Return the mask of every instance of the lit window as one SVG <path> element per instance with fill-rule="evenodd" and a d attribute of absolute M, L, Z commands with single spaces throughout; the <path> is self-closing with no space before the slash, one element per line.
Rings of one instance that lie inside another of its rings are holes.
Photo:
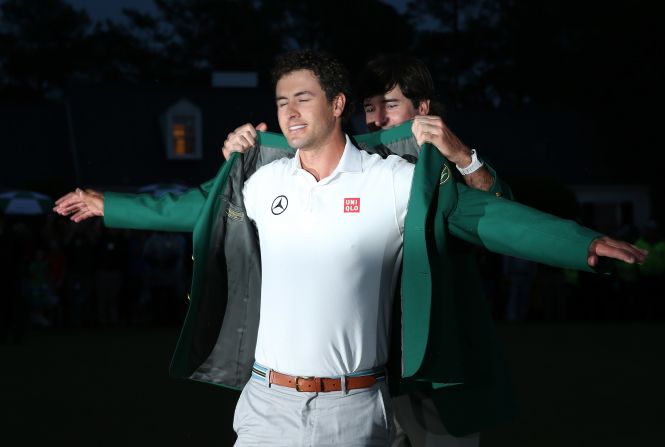
<path fill-rule="evenodd" d="M 190 155 L 195 153 L 195 130 L 194 128 L 195 118 L 191 116 L 175 116 L 171 127 L 172 133 L 174 152 L 175 156 L 181 156 Z"/>
<path fill-rule="evenodd" d="M 166 134 L 167 157 L 170 159 L 200 159 L 202 155 L 201 144 L 201 114 L 200 109 L 190 102 L 186 100 L 181 100 L 169 108 L 166 114 Z"/>

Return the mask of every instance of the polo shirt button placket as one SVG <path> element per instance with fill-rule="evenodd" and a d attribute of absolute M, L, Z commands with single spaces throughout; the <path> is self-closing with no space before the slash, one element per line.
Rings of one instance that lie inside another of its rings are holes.
<path fill-rule="evenodd" d="M 314 187 L 311 187 L 308 192 L 306 208 L 306 212 L 311 215 L 313 213 L 313 209 L 312 205 L 314 192 Z"/>

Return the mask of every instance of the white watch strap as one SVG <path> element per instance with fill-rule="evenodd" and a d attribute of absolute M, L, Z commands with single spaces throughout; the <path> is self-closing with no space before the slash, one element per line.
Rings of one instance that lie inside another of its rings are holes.
<path fill-rule="evenodd" d="M 462 175 L 468 175 L 476 171 L 484 165 L 484 164 L 477 156 L 476 150 L 472 148 L 471 153 L 472 162 L 469 165 L 463 168 L 458 165 L 456 165 L 457 168 Z"/>

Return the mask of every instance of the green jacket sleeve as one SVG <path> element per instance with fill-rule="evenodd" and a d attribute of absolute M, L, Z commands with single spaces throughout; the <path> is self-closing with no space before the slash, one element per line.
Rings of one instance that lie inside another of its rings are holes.
<path fill-rule="evenodd" d="M 483 164 L 488 170 L 494 179 L 494 181 L 491 187 L 488 191 L 490 193 L 497 196 L 512 200 L 514 199 L 512 191 L 508 184 L 501 179 L 493 168 L 487 163 Z"/>
<path fill-rule="evenodd" d="M 213 181 L 213 179 L 195 188 L 190 189 L 181 194 L 166 194 L 158 198 L 150 194 L 133 194 L 106 192 L 104 196 L 104 223 L 107 227 L 133 229 L 164 231 L 191 232 L 202 209 Z"/>
<path fill-rule="evenodd" d="M 581 226 L 570 220 L 565 220 L 512 201 L 503 199 L 488 193 L 471 189 L 457 182 L 457 203 L 448 216 L 448 227 L 451 234 L 472 243 L 483 246 L 491 251 L 558 267 L 594 271 L 587 263 L 588 249 L 592 241 L 602 235 L 592 230 Z"/>

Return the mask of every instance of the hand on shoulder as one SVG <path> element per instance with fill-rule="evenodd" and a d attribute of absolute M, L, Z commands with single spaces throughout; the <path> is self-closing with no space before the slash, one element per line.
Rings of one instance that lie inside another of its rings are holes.
<path fill-rule="evenodd" d="M 471 162 L 471 150 L 450 130 L 441 117 L 430 115 L 419 115 L 414 118 L 412 126 L 412 131 L 418 144 L 430 143 L 436 147 L 445 158 L 459 166 L 468 166 Z"/>
<path fill-rule="evenodd" d="M 228 160 L 230 156 L 233 152 L 238 152 L 242 153 L 246 152 L 256 145 L 257 137 L 257 131 L 267 131 L 268 127 L 266 123 L 262 122 L 255 126 L 253 126 L 250 122 L 237 128 L 233 132 L 229 133 L 223 145 L 222 152 L 225 159 Z"/>

